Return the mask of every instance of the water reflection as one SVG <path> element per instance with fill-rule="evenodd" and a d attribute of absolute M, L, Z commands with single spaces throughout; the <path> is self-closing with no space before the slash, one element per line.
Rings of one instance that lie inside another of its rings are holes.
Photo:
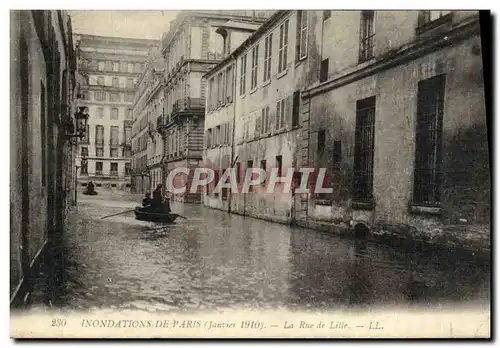
<path fill-rule="evenodd" d="M 165 225 L 136 221 L 132 214 L 106 219 L 99 218 L 135 206 L 134 201 L 87 199 L 80 202 L 79 215 L 73 217 L 62 248 L 54 258 L 59 258 L 59 262 L 47 264 L 57 268 L 56 277 L 51 278 L 38 301 L 53 301 L 54 305 L 66 308 L 103 308 L 163 310 L 183 310 L 232 307 L 245 308 L 328 308 L 419 303 L 435 303 L 441 301 L 466 301 L 474 299 L 489 301 L 489 270 L 461 262 L 458 258 L 449 259 L 446 255 L 410 253 L 388 247 L 344 239 L 331 235 L 235 215 L 194 205 L 172 206 L 173 211 L 189 218 Z"/>

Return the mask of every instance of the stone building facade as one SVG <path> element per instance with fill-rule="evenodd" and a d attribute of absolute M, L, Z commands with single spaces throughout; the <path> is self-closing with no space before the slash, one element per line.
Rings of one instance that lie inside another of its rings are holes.
<path fill-rule="evenodd" d="M 54 10 L 20 11 L 11 11 L 10 86 L 10 241 L 10 299 L 12 305 L 18 305 L 29 300 L 33 277 L 37 272 L 44 255 L 51 254 L 52 263 L 58 262 L 55 252 L 64 234 L 63 228 L 67 211 L 73 203 L 75 180 L 74 162 L 76 152 L 75 139 L 67 136 L 71 130 L 77 101 L 76 66 L 76 55 L 73 45 L 71 20 L 65 11 Z"/>
<path fill-rule="evenodd" d="M 89 112 L 95 116 L 89 120 L 87 136 L 78 153 L 87 157 L 87 165 L 80 168 L 79 175 L 79 183 L 84 186 L 89 181 L 93 181 L 96 187 L 105 186 L 123 189 L 131 185 L 131 128 L 133 100 L 137 89 L 136 85 L 142 71 L 149 49 L 158 43 L 154 40 L 148 40 L 75 34 L 75 39 L 78 43 L 81 56 L 79 62 L 79 72 L 86 79 L 82 89 L 82 95 L 89 105 Z"/>
<path fill-rule="evenodd" d="M 478 11 L 330 11 L 310 13 L 311 30 L 310 59 L 315 61 L 316 69 L 311 71 L 311 82 L 302 90 L 302 113 L 303 119 L 302 166 L 327 167 L 326 183 L 334 189 L 332 194 L 311 195 L 301 202 L 301 220 L 325 229 L 353 227 L 355 231 L 366 230 L 385 235 L 403 234 L 407 237 L 427 240 L 443 236 L 451 229 L 460 230 L 466 225 L 481 225 L 489 229 L 490 195 L 489 160 L 479 18 Z"/>
<path fill-rule="evenodd" d="M 163 149 L 162 138 L 156 130 L 157 118 L 161 116 L 163 112 L 164 60 L 157 46 L 150 51 L 142 73 L 138 81 L 138 88 L 134 98 L 133 115 L 132 140 L 133 157 L 132 158 L 132 192 L 141 193 L 150 192 L 158 183 L 162 182 L 161 172 L 161 166 L 163 155 Z"/>
<path fill-rule="evenodd" d="M 211 107 L 210 96 L 218 91 L 218 84 L 209 85 L 206 118 L 205 161 L 221 171 L 231 162 L 240 172 L 249 167 L 292 169 L 314 168 L 316 180 L 321 167 L 325 169 L 325 179 L 317 181 L 324 187 L 333 188 L 333 193 L 294 193 L 296 185 L 288 192 L 267 193 L 265 184 L 246 194 L 207 195 L 204 200 L 206 205 L 237 213 L 325 230 L 367 232 L 385 236 L 402 235 L 406 238 L 424 240 L 446 238 L 446 234 L 474 227 L 489 229 L 490 201 L 489 160 L 479 19 L 478 11 L 278 11 L 231 55 L 207 74 L 209 81 L 232 66 L 236 67 L 233 92 L 235 105 Z M 230 119 L 234 120 L 233 139 L 227 144 L 212 140 L 210 132 Z M 311 179 L 309 186 L 313 191 L 316 181 Z"/>
<path fill-rule="evenodd" d="M 165 185 L 168 173 L 177 167 L 196 168 L 201 164 L 203 147 L 206 83 L 203 75 L 208 71 L 227 54 L 233 50 L 264 22 L 268 15 L 268 11 L 183 11 L 172 24 L 169 32 L 162 37 L 162 51 L 165 62 L 165 84 L 164 93 L 165 107 L 162 122 L 157 123 L 157 128 L 164 138 L 164 161 L 162 174 Z M 187 194 L 171 195 L 174 201 L 200 203 L 201 193 L 189 194 L 190 187 L 188 187 Z M 190 183 L 190 178 L 178 176 L 178 184 Z"/>
<path fill-rule="evenodd" d="M 299 102 L 300 89 L 308 83 L 307 79 L 311 67 L 307 55 L 307 42 L 296 44 L 300 37 L 300 31 L 294 29 L 300 26 L 300 12 L 292 11 L 278 11 L 223 62 L 206 75 L 209 82 L 207 116 L 207 140 L 205 144 L 205 162 L 216 170 L 223 171 L 231 165 L 236 168 L 239 191 L 243 188 L 244 178 L 249 168 L 262 168 L 266 173 L 266 179 L 261 185 L 251 188 L 248 193 L 228 194 L 224 192 L 209 191 L 205 198 L 205 204 L 240 214 L 286 223 L 290 223 L 293 217 L 294 203 L 293 190 L 287 191 L 282 183 L 277 183 L 273 192 L 267 192 L 272 167 L 279 171 L 275 174 L 285 176 L 289 169 L 297 168 L 301 152 Z M 228 107 L 219 105 L 218 91 L 229 87 L 226 79 L 217 77 L 226 71 L 228 65 L 235 67 L 235 78 L 230 83 L 233 89 L 234 103 Z M 219 128 L 223 128 L 227 118 L 232 118 L 234 123 L 229 149 L 225 145 L 219 150 Z M 229 117 L 221 116 L 224 112 L 230 113 Z M 297 54 L 302 49 L 302 55 Z M 223 87 L 219 88 L 221 80 Z"/>

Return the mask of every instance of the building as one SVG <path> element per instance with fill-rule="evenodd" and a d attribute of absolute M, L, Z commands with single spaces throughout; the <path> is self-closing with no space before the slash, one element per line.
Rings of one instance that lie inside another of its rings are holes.
<path fill-rule="evenodd" d="M 89 181 L 93 181 L 96 187 L 106 186 L 122 189 L 130 187 L 131 179 L 131 129 L 133 101 L 137 82 L 141 74 L 143 66 L 150 48 L 158 44 L 156 40 L 148 40 L 75 34 L 75 41 L 78 45 L 80 53 L 79 66 L 79 73 L 85 77 L 85 83 L 81 89 L 82 96 L 87 102 L 89 106 L 89 114 L 96 115 L 89 120 L 87 137 L 80 147 L 79 156 L 87 157 L 87 165 L 83 165 L 80 169 L 78 179 L 80 185 L 85 185 Z"/>
<path fill-rule="evenodd" d="M 322 167 L 327 171 L 322 186 L 332 188 L 332 193 L 316 193 L 312 184 L 310 194 L 287 192 L 277 189 L 267 194 L 266 183 L 245 194 L 209 193 L 203 198 L 206 205 L 242 214 L 331 231 L 354 231 L 424 240 L 443 238 L 460 224 L 489 227 L 490 203 L 489 161 L 479 19 L 478 11 L 278 11 L 271 18 L 228 57 L 206 75 L 209 82 L 206 118 L 205 162 L 222 171 L 234 162 L 240 173 L 247 167 L 278 168 L 285 176 L 285 169 L 315 168 L 316 177 Z M 233 85 L 233 103 L 223 101 L 229 83 Z M 228 82 L 223 74 L 235 66 L 237 77 Z M 224 125 L 233 119 L 234 127 L 229 126 L 229 141 L 223 134 Z"/>
<path fill-rule="evenodd" d="M 10 300 L 12 305 L 18 305 L 29 300 L 29 295 L 32 289 L 32 279 L 36 274 L 45 255 L 51 255 L 51 263 L 57 263 L 55 253 L 64 234 L 64 224 L 67 212 L 73 201 L 76 176 L 74 168 L 76 149 L 75 138 L 68 136 L 73 133 L 77 88 L 75 76 L 76 70 L 76 55 L 73 48 L 71 19 L 65 11 L 55 10 L 11 10 L 10 89 L 10 227 Z"/>
<path fill-rule="evenodd" d="M 314 78 L 303 91 L 303 130 L 308 129 L 302 148 L 307 157 L 303 157 L 302 165 L 327 167 L 327 180 L 334 193 L 309 196 L 303 207 L 305 217 L 315 223 L 366 230 L 381 234 L 406 234 L 426 240 L 446 235 L 448 229 L 458 229 L 455 224 L 482 225 L 489 231 L 490 196 L 489 159 L 479 18 L 479 11 L 361 11 L 345 12 L 311 12 L 309 59 L 316 61 L 317 68 L 310 72 Z"/>
<path fill-rule="evenodd" d="M 294 196 L 291 191 L 283 190 L 283 184 L 276 184 L 272 193 L 266 193 L 272 168 L 277 168 L 277 175 L 286 175 L 289 168 L 297 168 L 301 152 L 300 143 L 301 133 L 299 94 L 301 88 L 309 83 L 314 63 L 307 59 L 307 49 L 303 55 L 298 55 L 298 48 L 304 53 L 308 41 L 298 42 L 301 34 L 299 22 L 307 20 L 298 11 L 278 11 L 228 57 L 207 74 L 208 86 L 207 110 L 205 118 L 206 137 L 204 156 L 205 164 L 222 173 L 226 168 L 235 167 L 237 172 L 237 180 L 240 192 L 248 168 L 261 168 L 267 172 L 266 179 L 261 185 L 249 188 L 249 193 L 235 193 L 229 194 L 227 190 L 215 191 L 213 183 L 204 198 L 204 203 L 209 206 L 230 211 L 239 214 L 257 217 L 279 222 L 288 223 L 292 221 L 294 210 Z M 235 70 L 234 78 L 230 79 L 225 78 Z M 226 102 L 228 93 L 235 102 Z"/>
<path fill-rule="evenodd" d="M 165 184 L 169 172 L 176 168 L 196 168 L 202 163 L 205 105 L 205 96 L 206 84 L 203 75 L 228 54 L 237 47 L 262 24 L 272 11 L 241 11 L 183 11 L 176 19 L 162 39 L 162 53 L 165 60 L 165 82 L 164 95 L 165 107 L 161 122 L 157 124 L 157 128 L 164 138 L 164 156 L 162 177 Z M 201 197 L 200 193 L 189 194 L 189 186 L 186 194 L 173 195 L 172 200 L 183 202 L 200 202 Z M 191 182 L 189 177 L 180 177 L 180 184 Z"/>
<path fill-rule="evenodd" d="M 157 119 L 162 116 L 163 112 L 164 61 L 159 48 L 155 47 L 150 52 L 142 74 L 139 79 L 133 107 L 132 148 L 133 152 L 132 167 L 132 191 L 137 193 L 150 192 L 158 184 L 162 182 L 161 165 L 163 157 L 163 139 L 156 130 Z"/>

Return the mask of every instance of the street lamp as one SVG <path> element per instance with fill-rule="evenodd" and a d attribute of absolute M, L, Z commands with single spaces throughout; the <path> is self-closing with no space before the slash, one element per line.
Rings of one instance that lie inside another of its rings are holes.
<path fill-rule="evenodd" d="M 80 138 L 81 139 L 85 137 L 85 135 L 87 128 L 87 123 L 89 116 L 88 112 L 88 108 L 84 106 L 78 107 L 79 111 L 74 114 L 76 123 L 76 136 Z"/>

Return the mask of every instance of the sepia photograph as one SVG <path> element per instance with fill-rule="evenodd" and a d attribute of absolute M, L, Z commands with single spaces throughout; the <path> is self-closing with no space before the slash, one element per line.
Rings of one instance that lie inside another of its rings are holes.
<path fill-rule="evenodd" d="M 47 10 L 10 9 L 9 153 L 10 157 L 10 335 L 11 339 L 51 338 L 401 338 L 491 339 L 492 118 L 491 93 L 492 13 L 484 10 L 267 10 L 196 9 L 174 10 Z"/>

